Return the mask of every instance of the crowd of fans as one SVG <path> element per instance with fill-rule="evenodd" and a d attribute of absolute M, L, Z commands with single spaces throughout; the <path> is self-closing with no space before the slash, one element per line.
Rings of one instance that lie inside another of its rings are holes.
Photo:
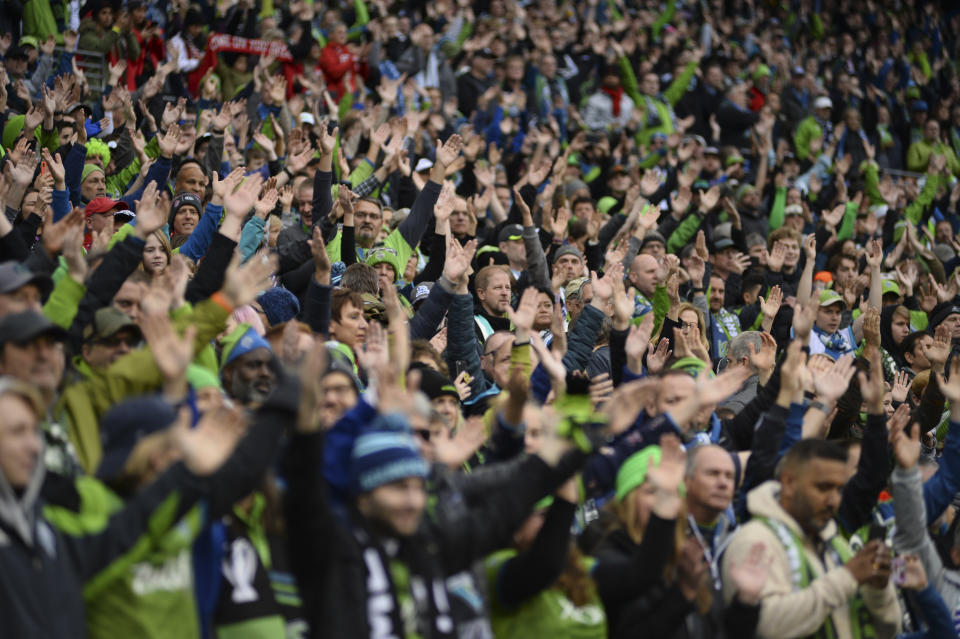
<path fill-rule="evenodd" d="M 521 639 L 957 637 L 960 627 L 960 116 L 960 9 L 933 1 L 439 0 L 428 2 L 281 0 L 5 0 L 0 6 L 0 624 L 8 637 Z"/>

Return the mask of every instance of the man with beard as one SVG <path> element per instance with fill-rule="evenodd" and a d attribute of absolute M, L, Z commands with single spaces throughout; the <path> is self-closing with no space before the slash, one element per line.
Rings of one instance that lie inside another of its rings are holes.
<path fill-rule="evenodd" d="M 846 478 L 847 451 L 835 442 L 816 439 L 805 439 L 794 445 L 782 459 L 778 481 L 768 481 L 749 493 L 747 503 L 753 519 L 740 528 L 723 557 L 724 598 L 728 604 L 736 593 L 730 577 L 730 570 L 750 555 L 760 553 L 770 568 L 769 577 L 761 595 L 761 608 L 757 637 L 806 636 L 825 630 L 827 635 L 842 638 L 861 636 L 892 636 L 901 628 L 900 609 L 890 577 L 891 553 L 881 540 L 871 540 L 854 556 L 833 519 L 840 505 Z"/>
<path fill-rule="evenodd" d="M 476 291 L 479 302 L 476 308 L 475 318 L 476 332 L 481 344 L 485 342 L 496 330 L 510 331 L 510 323 L 505 314 L 510 304 L 511 296 L 511 285 L 509 271 L 502 265 L 490 265 L 480 270 L 477 274 L 475 281 Z"/>
<path fill-rule="evenodd" d="M 436 160 L 430 172 L 430 179 L 418 195 L 408 216 L 382 241 L 385 247 L 392 250 L 390 261 L 396 274 L 402 274 L 415 248 L 420 242 L 441 192 L 441 185 L 445 178 L 447 166 L 457 159 L 463 144 L 462 138 L 455 134 L 436 149 Z M 361 198 L 353 202 L 357 261 L 364 263 L 382 230 L 384 218 L 382 204 L 374 198 Z M 322 157 L 320 169 L 314 181 L 314 193 L 313 210 L 321 211 L 319 197 L 323 180 L 332 179 L 331 175 L 325 171 Z M 341 261 L 341 232 L 337 232 L 335 237 L 326 245 L 331 262 Z M 324 157 L 332 157 L 334 136 L 329 136 L 329 152 L 326 143 L 322 144 Z M 327 219 L 322 212 L 317 213 L 325 218 L 314 220 L 325 228 L 337 222 L 332 218 Z"/>
<path fill-rule="evenodd" d="M 272 351 L 268 342 L 247 325 L 241 325 L 225 338 L 223 344 L 221 374 L 224 389 L 231 398 L 247 408 L 254 408 L 260 405 L 274 388 L 276 381 Z"/>

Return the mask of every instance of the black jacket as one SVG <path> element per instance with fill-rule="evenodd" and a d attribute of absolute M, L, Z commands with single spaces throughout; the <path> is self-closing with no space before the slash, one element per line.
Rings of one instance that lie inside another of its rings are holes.
<path fill-rule="evenodd" d="M 320 636 L 349 638 L 370 636 L 367 611 L 367 576 L 361 543 L 351 528 L 361 528 L 375 536 L 374 528 L 354 513 L 346 526 L 331 510 L 322 476 L 317 470 L 323 459 L 323 433 L 294 435 L 289 447 L 286 468 L 288 483 L 285 505 L 290 554 L 305 612 L 313 629 L 322 629 Z M 444 577 L 468 570 L 474 561 L 509 543 L 509 538 L 530 511 L 536 500 L 554 490 L 573 469 L 552 469 L 536 456 L 521 461 L 517 477 L 508 490 L 490 491 L 482 505 L 463 510 L 458 517 L 424 518 L 419 531 L 411 538 L 400 542 L 399 556 L 414 557 L 439 569 Z"/>

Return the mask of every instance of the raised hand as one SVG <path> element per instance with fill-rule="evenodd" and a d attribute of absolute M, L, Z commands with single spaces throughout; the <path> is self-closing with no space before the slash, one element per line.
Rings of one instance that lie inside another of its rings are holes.
<path fill-rule="evenodd" d="M 642 319 L 639 325 L 635 325 L 631 326 L 625 345 L 625 350 L 629 361 L 637 367 L 631 365 L 631 369 L 638 373 L 641 372 L 639 366 L 644 356 L 652 346 L 651 339 L 653 328 L 653 313 L 647 313 Z"/>
<path fill-rule="evenodd" d="M 915 467 L 918 461 L 921 450 L 920 427 L 918 423 L 911 423 L 910 408 L 908 404 L 903 404 L 897 408 L 892 417 L 888 420 L 889 440 L 894 453 L 894 457 L 899 467 L 909 470 Z"/>
<path fill-rule="evenodd" d="M 204 476 L 212 474 L 227 460 L 245 430 L 243 416 L 239 408 L 226 403 L 221 406 L 204 414 L 195 428 L 190 427 L 191 418 L 189 409 L 185 408 L 181 410 L 181 419 L 172 432 L 174 442 L 181 453 L 184 462 L 193 474 Z"/>
<path fill-rule="evenodd" d="M 846 204 L 841 204 L 829 211 L 824 210 L 821 214 L 821 217 L 829 229 L 830 228 L 836 228 L 840 223 L 846 211 Z"/>
<path fill-rule="evenodd" d="M 786 253 L 786 246 L 783 241 L 777 240 L 769 254 L 767 261 L 767 268 L 773 272 L 778 272 L 782 269 Z"/>
<path fill-rule="evenodd" d="M 194 355 L 194 339 L 196 335 L 196 327 L 192 325 L 186 328 L 182 337 L 177 334 L 170 319 L 166 308 L 160 307 L 147 312 L 141 313 L 139 324 L 157 366 L 165 380 L 171 381 L 183 378 Z"/>
<path fill-rule="evenodd" d="M 537 310 L 537 296 L 538 292 L 535 287 L 527 287 L 523 292 L 520 298 L 517 309 L 513 310 L 509 305 L 506 310 L 507 315 L 511 322 L 517 330 L 517 334 L 524 333 L 529 333 L 532 329 Z"/>
<path fill-rule="evenodd" d="M 430 442 L 433 447 L 437 460 L 451 468 L 457 468 L 470 459 L 483 444 L 486 439 L 486 431 L 483 419 L 478 416 L 465 420 L 452 434 L 450 430 L 444 428 L 436 438 L 431 438 Z"/>
<path fill-rule="evenodd" d="M 228 216 L 232 216 L 241 219 L 251 210 L 258 199 L 263 180 L 262 176 L 258 174 L 254 174 L 246 177 L 242 184 L 235 190 L 225 194 L 223 198 L 225 210 Z"/>
<path fill-rule="evenodd" d="M 657 374 L 662 371 L 666 363 L 674 352 L 669 345 L 669 340 L 663 337 L 658 343 L 655 349 L 653 343 L 648 343 L 647 350 L 647 368 L 650 374 Z M 647 314 L 652 316 L 652 313 Z"/>
<path fill-rule="evenodd" d="M 156 182 L 151 181 L 144 189 L 140 200 L 136 202 L 137 222 L 135 229 L 135 233 L 139 238 L 144 240 L 150 235 L 164 226 L 168 221 L 168 208 L 160 200 Z"/>
<path fill-rule="evenodd" d="M 701 190 L 699 191 L 700 199 L 700 208 L 704 211 L 711 211 L 717 204 L 720 198 L 720 190 L 718 185 L 714 185 L 706 191 Z"/>
<path fill-rule="evenodd" d="M 869 376 L 862 372 L 858 373 L 861 393 L 864 402 L 867 406 L 868 413 L 873 414 L 883 414 L 883 396 L 885 392 L 883 374 L 879 351 L 876 349 L 871 349 L 867 357 L 870 364 Z"/>
<path fill-rule="evenodd" d="M 782 291 L 778 284 L 771 288 L 768 297 L 759 296 L 761 311 L 765 318 L 774 319 L 781 308 L 783 297 Z"/>
<path fill-rule="evenodd" d="M 477 243 L 475 239 L 468 242 L 466 246 L 461 246 L 459 242 L 451 235 L 447 235 L 446 246 L 446 255 L 444 264 L 443 277 L 454 283 L 459 282 L 469 271 Z"/>
<path fill-rule="evenodd" d="M 436 163 L 440 164 L 445 168 L 454 162 L 458 157 L 463 146 L 463 140 L 459 134 L 453 134 L 446 142 L 442 142 L 436 139 Z"/>
<path fill-rule="evenodd" d="M 161 156 L 168 158 L 172 158 L 177 148 L 181 141 L 180 127 L 176 124 L 172 124 L 166 129 L 166 134 L 158 136 L 158 145 Z"/>
<path fill-rule="evenodd" d="M 83 209 L 75 208 L 65 217 L 55 223 L 52 220 L 52 210 L 48 209 L 44 226 L 44 231 L 41 237 L 42 244 L 47 253 L 52 257 L 59 255 L 63 247 L 67 232 L 73 227 L 82 225 L 84 218 Z"/>
<path fill-rule="evenodd" d="M 441 191 L 434 209 L 434 214 L 436 221 L 436 228 L 439 233 L 449 235 L 449 227 L 447 223 L 455 205 L 456 199 L 455 187 L 452 181 L 444 180 Z"/>
<path fill-rule="evenodd" d="M 741 561 L 731 562 L 729 569 L 729 575 L 732 580 L 737 592 L 737 597 L 740 602 L 749 606 L 754 606 L 758 604 L 769 575 L 769 562 L 765 560 L 765 547 L 763 542 L 756 542 L 751 547 L 748 554 Z"/>
<path fill-rule="evenodd" d="M 960 358 L 955 357 L 951 362 L 949 379 L 945 379 L 941 373 L 936 373 L 939 386 L 942 393 L 951 403 L 956 403 L 960 402 Z"/>
<path fill-rule="evenodd" d="M 65 169 L 59 154 L 53 155 L 44 147 L 41 153 L 54 182 L 54 188 L 58 190 L 65 190 Z"/>
<path fill-rule="evenodd" d="M 661 451 L 660 460 L 658 464 L 651 459 L 647 470 L 646 481 L 651 483 L 656 491 L 679 494 L 680 488 L 683 483 L 686 467 L 686 454 L 677 436 L 672 434 L 661 435 L 659 446 Z"/>
<path fill-rule="evenodd" d="M 835 403 L 840 399 L 847 390 L 850 382 L 856 370 L 853 357 L 849 354 L 838 359 L 826 372 L 811 376 L 818 399 L 824 399 L 828 402 Z"/>
<path fill-rule="evenodd" d="M 266 219 L 270 212 L 274 210 L 279 198 L 279 194 L 276 188 L 271 188 L 264 193 L 254 204 L 254 208 L 256 216 L 262 219 Z"/>
<path fill-rule="evenodd" d="M 923 346 L 924 354 L 930 363 L 933 370 L 942 372 L 944 368 L 951 349 L 951 340 L 950 331 L 945 325 L 941 324 L 935 331 L 933 341 L 929 344 Z M 953 369 L 959 358 L 954 358 L 951 367 L 951 380 L 954 380 Z M 957 382 L 960 383 L 960 376 L 957 376 Z"/>
<path fill-rule="evenodd" d="M 328 131 L 328 122 L 325 117 L 317 128 L 319 131 L 317 136 L 320 146 L 320 150 L 323 155 L 328 155 L 332 154 L 336 143 L 339 132 L 339 127 L 335 127 L 332 131 Z"/>
<path fill-rule="evenodd" d="M 62 246 L 62 254 L 67 265 L 67 270 L 68 274 L 76 283 L 83 284 L 89 268 L 83 248 L 84 232 L 84 228 L 82 224 L 75 222 L 66 230 Z"/>
<path fill-rule="evenodd" d="M 231 261 L 225 274 L 223 286 L 219 291 L 230 304 L 235 308 L 252 302 L 258 294 L 272 285 L 271 279 L 277 268 L 277 261 L 275 257 L 264 255 L 254 257 L 241 265 L 241 256 L 238 251 Z"/>
<path fill-rule="evenodd" d="M 911 388 L 911 382 L 909 374 L 905 370 L 901 370 L 894 376 L 894 382 L 891 393 L 893 402 L 904 403 L 907 398 Z"/>

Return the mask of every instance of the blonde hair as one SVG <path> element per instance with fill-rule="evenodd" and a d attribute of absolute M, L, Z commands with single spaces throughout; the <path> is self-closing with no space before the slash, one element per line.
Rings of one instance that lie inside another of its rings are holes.
<path fill-rule="evenodd" d="M 700 338 L 703 345 L 709 353 L 710 344 L 707 335 L 704 314 L 695 306 L 687 301 L 677 306 L 677 311 L 678 325 L 680 315 L 686 311 L 691 311 L 697 314 Z M 659 332 L 657 338 L 654 342 L 655 345 L 659 340 Z M 662 324 L 661 326 L 661 333 L 662 331 Z"/>

